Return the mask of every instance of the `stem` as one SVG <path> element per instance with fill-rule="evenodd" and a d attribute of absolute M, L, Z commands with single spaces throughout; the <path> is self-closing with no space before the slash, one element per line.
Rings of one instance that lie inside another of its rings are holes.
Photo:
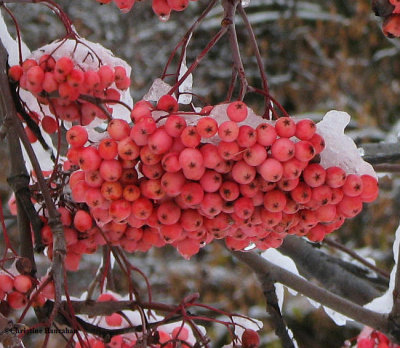
<path fill-rule="evenodd" d="M 225 18 L 223 19 L 223 23 L 228 26 L 229 40 L 230 45 L 232 53 L 232 57 L 234 65 L 234 69 L 236 70 L 239 77 L 240 83 L 240 87 L 238 99 L 242 101 L 247 91 L 248 83 L 246 77 L 244 68 L 241 57 L 237 36 L 235 25 L 235 15 L 236 9 L 240 1 L 236 0 L 224 0 L 222 3 L 224 8 L 224 12 Z"/>
<path fill-rule="evenodd" d="M 324 244 L 325 244 L 342 251 L 346 253 L 361 263 L 375 272 L 379 274 L 388 280 L 389 280 L 390 276 L 390 274 L 389 274 L 366 260 L 355 252 L 338 242 L 328 238 L 324 238 Z"/>
<path fill-rule="evenodd" d="M 256 59 L 258 65 L 262 83 L 262 87 L 265 93 L 265 111 L 263 117 L 269 117 L 269 111 L 272 107 L 271 104 L 269 87 L 264 65 L 259 49 L 257 41 L 251 24 L 248 19 L 247 15 L 241 3 L 239 3 L 238 7 L 239 13 L 241 16 L 249 35 L 251 44 L 253 48 Z"/>
<path fill-rule="evenodd" d="M 194 62 L 191 65 L 186 72 L 179 80 L 170 90 L 168 94 L 172 95 L 179 87 L 185 80 L 195 69 L 203 59 L 205 56 L 215 45 L 221 38 L 221 37 L 225 35 L 228 29 L 228 27 L 227 26 L 223 26 L 203 50 L 196 58 Z"/>
<path fill-rule="evenodd" d="M 205 10 L 203 12 L 192 25 L 189 29 L 185 34 L 183 38 L 176 46 L 172 52 L 164 68 L 161 79 L 162 78 L 163 80 L 166 76 L 168 68 L 172 61 L 172 60 L 176 54 L 176 53 L 180 46 L 183 46 L 181 55 L 180 60 L 180 64 L 178 64 L 178 69 L 176 74 L 177 78 L 179 76 L 179 72 L 183 57 L 187 47 L 190 38 L 192 34 L 197 28 L 199 25 L 212 9 L 214 7 L 218 0 L 211 0 Z"/>

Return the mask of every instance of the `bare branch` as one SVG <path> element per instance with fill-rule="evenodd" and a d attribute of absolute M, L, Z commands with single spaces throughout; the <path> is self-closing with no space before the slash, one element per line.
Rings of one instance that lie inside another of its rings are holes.
<path fill-rule="evenodd" d="M 390 337 L 396 343 L 400 342 L 400 329 L 387 319 L 389 316 L 374 312 L 354 303 L 316 285 L 284 269 L 269 262 L 254 252 L 247 252 L 231 251 L 234 256 L 249 266 L 255 272 L 267 274 L 275 281 L 283 284 L 323 305 L 333 309 L 338 312 L 354 320 L 364 324 L 384 333 Z"/>

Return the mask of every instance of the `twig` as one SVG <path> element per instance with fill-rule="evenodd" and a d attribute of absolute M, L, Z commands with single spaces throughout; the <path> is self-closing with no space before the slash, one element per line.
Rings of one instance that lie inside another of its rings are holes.
<path fill-rule="evenodd" d="M 172 52 L 164 68 L 161 79 L 163 79 L 166 77 L 168 68 L 172 61 L 179 47 L 183 46 L 180 58 L 180 63 L 177 70 L 176 76 L 178 79 L 181 64 L 183 60 L 184 54 L 190 38 L 192 34 L 203 20 L 208 14 L 216 4 L 218 0 L 211 0 L 203 12 L 196 20 L 188 30 L 185 34 L 183 38 L 176 46 Z"/>
<path fill-rule="evenodd" d="M 267 117 L 270 109 L 271 109 L 270 93 L 267 78 L 263 61 L 261 56 L 256 38 L 250 22 L 244 9 L 240 2 L 238 6 L 239 13 L 241 16 L 249 35 L 251 44 L 253 48 L 256 59 L 261 77 L 262 87 L 265 93 L 265 108 L 264 117 Z"/>
<path fill-rule="evenodd" d="M 221 38 L 221 37 L 225 35 L 228 29 L 228 27 L 227 26 L 223 26 L 208 44 L 201 52 L 196 58 L 194 62 L 193 62 L 185 73 L 178 81 L 169 91 L 168 94 L 172 95 L 186 79 L 195 69 L 207 54 Z"/>
<path fill-rule="evenodd" d="M 243 100 L 244 96 L 247 91 L 248 83 L 246 77 L 244 68 L 241 57 L 237 36 L 235 25 L 235 15 L 236 9 L 240 1 L 236 0 L 223 0 L 222 4 L 224 8 L 224 14 L 223 25 L 228 26 L 229 41 L 231 49 L 234 68 L 237 72 L 240 82 L 240 88 L 239 93 L 238 100 Z"/>
<path fill-rule="evenodd" d="M 324 240 L 324 244 L 326 244 L 330 246 L 340 250 L 346 253 L 361 263 L 375 272 L 379 274 L 388 280 L 389 280 L 390 276 L 391 275 L 369 262 L 352 250 L 350 249 L 338 242 L 329 238 L 325 238 Z"/>

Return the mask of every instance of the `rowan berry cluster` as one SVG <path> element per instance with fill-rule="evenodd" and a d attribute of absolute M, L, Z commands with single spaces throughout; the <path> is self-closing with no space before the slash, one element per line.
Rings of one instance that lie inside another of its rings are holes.
<path fill-rule="evenodd" d="M 186 324 L 184 326 L 182 322 L 178 322 L 173 325 L 161 326 L 149 334 L 151 335 L 148 341 L 149 346 L 156 348 L 164 347 L 167 348 L 172 348 L 177 347 L 177 342 L 179 342 L 179 346 L 183 348 L 188 348 L 191 346 L 185 343 L 190 340 L 191 330 Z M 100 348 L 113 347 L 130 348 L 137 347 L 137 344 L 140 338 L 137 334 L 125 334 L 113 336 L 110 342 L 106 344 L 100 339 L 93 337 L 89 338 L 88 343 L 85 339 L 83 347 L 80 342 L 75 342 L 75 348 L 87 347 L 85 346 Z M 111 327 L 122 327 L 124 322 L 128 323 L 119 313 L 114 313 L 104 318 L 105 324 Z M 98 302 L 119 301 L 116 297 L 108 293 L 102 293 L 97 300 Z"/>
<path fill-rule="evenodd" d="M 54 283 L 48 282 L 42 287 L 40 292 L 35 292 L 35 285 L 31 276 L 27 274 L 19 273 L 15 270 L 8 269 L 0 273 L 0 304 L 2 313 L 6 312 L 10 309 L 18 310 L 24 308 L 28 303 L 30 298 L 33 306 L 41 306 L 45 304 L 46 299 L 54 299 Z M 39 286 L 46 280 L 44 279 L 37 285 Z"/>
<path fill-rule="evenodd" d="M 400 30 L 399 26 L 400 22 L 400 1 L 396 0 L 389 0 L 385 1 L 380 1 L 382 2 L 377 1 L 373 2 L 373 6 L 375 11 L 377 15 L 384 17 L 384 21 L 382 25 L 382 29 L 384 34 L 389 37 L 400 37 Z"/>
<path fill-rule="evenodd" d="M 130 87 L 130 80 L 123 66 L 116 66 L 102 65 L 96 70 L 84 70 L 79 64 L 69 57 L 65 56 L 56 60 L 53 56 L 45 54 L 37 61 L 33 59 L 27 59 L 20 65 L 11 66 L 8 73 L 12 80 L 18 82 L 20 87 L 31 92 L 41 104 L 49 106 L 51 113 L 61 120 L 76 122 L 87 126 L 96 118 L 105 119 L 113 113 L 111 105 L 120 100 L 121 92 Z M 37 114 L 33 119 L 36 123 L 40 123 L 46 132 L 53 133 L 57 130 L 57 121 L 51 116 L 45 116 L 40 121 Z M 95 106 L 94 101 L 102 104 Z"/>
<path fill-rule="evenodd" d="M 196 0 L 152 0 L 152 7 L 154 12 L 160 19 L 164 21 L 168 20 L 171 12 L 174 11 L 181 11 L 185 10 L 188 6 L 190 1 L 198 1 Z M 121 10 L 121 12 L 125 13 L 129 12 L 132 8 L 136 0 L 96 0 L 102 4 L 107 4 L 113 1 L 116 6 Z"/>
<path fill-rule="evenodd" d="M 354 217 L 361 211 L 363 202 L 372 202 L 378 195 L 378 185 L 376 179 L 368 175 L 347 174 L 339 167 L 324 168 L 316 162 L 318 155 L 324 148 L 324 140 L 316 131 L 315 123 L 306 119 L 296 122 L 290 117 L 279 118 L 275 124 L 263 123 L 256 128 L 240 123 L 246 120 L 249 110 L 242 101 L 230 103 L 225 110 L 229 120 L 218 125 L 217 120 L 207 116 L 213 107 L 203 109 L 196 124 L 188 124 L 185 118 L 186 114 L 178 111 L 178 104 L 172 96 L 164 95 L 155 106 L 142 100 L 134 106 L 131 115 L 134 126 L 121 119 L 113 119 L 107 127 L 108 136 L 96 144 L 87 145 L 88 133 L 83 126 L 73 126 L 67 133 L 67 141 L 70 146 L 67 156 L 70 163 L 81 169 L 73 172 L 69 183 L 73 200 L 87 205 L 89 209 L 76 211 L 72 224 L 79 233 L 91 236 L 89 251 L 105 242 L 102 233 L 112 245 L 120 245 L 127 251 L 146 251 L 152 246 L 174 245 L 185 258 L 197 253 L 201 247 L 215 239 L 224 239 L 228 247 L 239 251 L 253 244 L 263 250 L 280 245 L 287 234 L 306 236 L 313 241 L 321 241 L 325 235 L 339 228 L 346 218 Z M 161 114 L 162 124 L 154 119 Z M 85 250 L 73 247 L 74 253 Z M 93 226 L 93 218 L 98 226 Z"/>
<path fill-rule="evenodd" d="M 375 330 L 370 329 L 370 334 L 369 332 L 368 336 L 363 335 L 363 337 L 358 339 L 357 342 L 357 348 L 399 348 L 400 346 L 391 342 L 390 341 L 384 334 Z"/>

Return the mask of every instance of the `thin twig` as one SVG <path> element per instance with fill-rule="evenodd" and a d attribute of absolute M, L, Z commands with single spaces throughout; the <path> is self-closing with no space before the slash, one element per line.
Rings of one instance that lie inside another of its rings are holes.
<path fill-rule="evenodd" d="M 336 241 L 329 238 L 325 238 L 324 240 L 324 244 L 326 244 L 337 249 L 342 251 L 346 253 L 361 263 L 375 272 L 379 274 L 388 280 L 389 280 L 390 276 L 391 275 L 369 262 L 352 250 L 348 248 L 342 244 Z"/>
<path fill-rule="evenodd" d="M 224 9 L 224 15 L 223 24 L 228 26 L 229 41 L 233 60 L 234 68 L 237 72 L 240 82 L 240 88 L 239 93 L 238 100 L 243 100 L 245 95 L 247 91 L 248 84 L 244 68 L 241 57 L 237 36 L 235 25 L 235 15 L 236 9 L 240 1 L 236 0 L 223 0 L 222 2 Z"/>

